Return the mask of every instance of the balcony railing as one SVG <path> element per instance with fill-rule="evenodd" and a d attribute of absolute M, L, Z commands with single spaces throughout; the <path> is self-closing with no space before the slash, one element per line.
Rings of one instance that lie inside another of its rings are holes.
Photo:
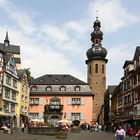
<path fill-rule="evenodd" d="M 50 110 L 54 111 L 52 110 L 61 111 L 63 109 L 63 105 L 58 105 L 60 104 L 56 105 L 50 104 L 49 105 L 45 105 L 45 111 L 52 111 Z"/>

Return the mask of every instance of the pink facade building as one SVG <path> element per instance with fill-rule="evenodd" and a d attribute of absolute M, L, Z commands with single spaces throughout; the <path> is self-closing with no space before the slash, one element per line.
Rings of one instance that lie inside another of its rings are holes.
<path fill-rule="evenodd" d="M 63 119 L 71 121 L 78 120 L 79 120 L 81 124 L 85 122 L 90 123 L 93 119 L 93 102 L 94 94 L 92 93 L 90 88 L 88 84 L 70 75 L 45 75 L 31 81 L 30 98 L 29 115 L 31 119 L 35 119 L 44 120 L 44 121 L 53 125 L 56 125 L 58 121 Z"/>

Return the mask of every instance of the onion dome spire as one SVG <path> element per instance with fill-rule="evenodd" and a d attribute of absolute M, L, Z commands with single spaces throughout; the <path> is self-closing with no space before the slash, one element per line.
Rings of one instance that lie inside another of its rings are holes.
<path fill-rule="evenodd" d="M 107 50 L 103 47 L 102 46 L 103 34 L 101 30 L 100 31 L 101 23 L 98 19 L 98 17 L 97 15 L 95 22 L 94 20 L 93 27 L 94 29 L 92 33 L 91 34 L 92 47 L 88 49 L 86 54 L 88 59 L 86 62 L 87 63 L 89 61 L 93 60 L 97 59 L 95 60 L 99 59 L 107 61 L 105 58 L 107 54 Z"/>
<path fill-rule="evenodd" d="M 99 20 L 98 21 L 98 17 L 96 17 L 96 19 L 93 25 L 94 30 L 91 34 L 91 40 L 93 44 L 101 44 L 101 42 L 103 39 L 103 34 L 101 30 L 100 31 L 101 24 Z"/>

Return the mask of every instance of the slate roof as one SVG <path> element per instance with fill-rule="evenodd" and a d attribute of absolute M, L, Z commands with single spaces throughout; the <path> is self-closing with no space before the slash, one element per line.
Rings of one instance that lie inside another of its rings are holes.
<path fill-rule="evenodd" d="M 134 60 L 138 59 L 136 58 L 140 56 L 140 46 L 137 46 L 135 52 L 133 60 Z"/>
<path fill-rule="evenodd" d="M 123 68 L 127 67 L 129 64 L 134 64 L 134 61 L 130 60 L 126 60 L 124 64 Z"/>
<path fill-rule="evenodd" d="M 88 84 L 68 74 L 46 74 L 46 75 L 39 77 L 30 81 L 31 85 L 88 85 Z"/>
<path fill-rule="evenodd" d="M 20 54 L 20 46 L 16 45 L 11 45 L 10 43 L 10 47 L 12 48 L 9 48 L 9 46 L 5 46 L 4 43 L 0 43 L 0 50 L 4 52 L 10 52 L 11 49 L 12 52 L 12 53 L 16 54 Z"/>
<path fill-rule="evenodd" d="M 95 95 L 91 93 L 93 92 L 40 92 L 38 93 L 34 92 L 30 92 L 30 96 L 38 96 L 42 95 L 49 96 L 49 95 L 52 96 L 93 96 Z"/>

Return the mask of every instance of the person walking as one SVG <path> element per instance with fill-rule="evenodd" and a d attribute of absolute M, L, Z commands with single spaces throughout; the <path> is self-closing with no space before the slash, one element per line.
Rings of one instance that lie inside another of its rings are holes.
<path fill-rule="evenodd" d="M 126 131 L 125 133 L 124 128 L 123 130 L 121 126 L 118 126 L 118 128 L 115 133 L 115 135 L 117 139 L 118 140 L 124 140 L 125 135 L 126 137 Z"/>
<path fill-rule="evenodd" d="M 139 129 L 136 135 L 138 138 L 138 140 L 140 140 L 140 129 Z"/>
<path fill-rule="evenodd" d="M 129 140 L 133 140 L 134 132 L 134 130 L 131 126 L 128 131 Z"/>

